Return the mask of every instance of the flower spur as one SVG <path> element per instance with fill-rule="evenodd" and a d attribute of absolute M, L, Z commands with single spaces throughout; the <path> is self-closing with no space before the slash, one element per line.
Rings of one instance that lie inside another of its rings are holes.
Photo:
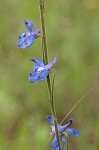
<path fill-rule="evenodd" d="M 37 39 L 39 35 L 40 32 L 41 31 L 33 27 L 35 26 L 28 20 L 24 20 L 23 23 L 28 30 L 28 31 L 25 32 L 20 35 L 19 38 L 20 41 L 16 43 L 19 47 L 24 49 L 25 48 L 29 47 L 30 46 L 34 43 L 35 39 Z"/>
<path fill-rule="evenodd" d="M 42 60 L 35 58 L 29 59 L 35 63 L 33 70 L 33 72 L 29 72 L 29 80 L 32 82 L 36 82 L 41 81 L 46 79 L 51 70 L 53 66 L 56 62 L 58 58 L 57 56 L 56 56 L 53 61 L 52 60 L 49 64 L 45 65 L 44 64 Z"/>
<path fill-rule="evenodd" d="M 59 137 L 62 144 L 61 145 L 61 150 L 65 150 L 64 149 L 66 143 L 66 139 L 67 135 L 71 134 L 75 136 L 79 136 L 80 134 L 81 133 L 77 130 L 73 128 L 67 128 L 72 124 L 73 120 L 72 117 L 67 124 L 63 126 L 62 126 L 59 124 L 57 124 Z M 50 122 L 51 126 L 51 130 L 50 134 L 54 137 L 54 139 L 52 143 L 52 146 L 53 150 L 59 150 L 58 140 L 57 139 L 55 134 L 55 130 L 54 121 L 52 116 L 49 115 L 46 117 L 49 122 Z"/>

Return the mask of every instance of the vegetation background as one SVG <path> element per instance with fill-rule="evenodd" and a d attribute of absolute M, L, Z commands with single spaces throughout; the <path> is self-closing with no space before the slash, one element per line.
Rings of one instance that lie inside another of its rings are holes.
<path fill-rule="evenodd" d="M 0 150 L 41 150 L 49 137 L 50 125 L 46 119 L 46 115 L 50 114 L 50 110 L 48 102 L 47 86 L 45 81 L 33 84 L 28 81 L 28 72 L 32 71 L 33 63 L 29 61 L 29 58 L 36 57 L 42 59 L 41 42 L 40 38 L 35 41 L 34 45 L 27 49 L 23 50 L 16 46 L 16 42 L 21 33 L 26 30 L 22 23 L 23 19 L 28 19 L 33 22 L 36 28 L 40 29 L 40 20 L 38 0 L 0 0 Z M 87 92 L 91 88 L 99 84 L 99 0 L 59 0 L 55 1 L 51 0 L 46 0 L 45 5 L 45 14 L 47 37 L 49 53 L 49 60 L 52 60 L 57 54 L 59 56 L 59 60 L 55 65 L 55 70 L 57 71 L 55 83 L 55 93 L 54 93 L 56 109 L 58 120 L 59 123 L 75 104 L 77 100 Z M 74 119 L 73 126 L 81 132 L 81 137 L 76 137 L 70 136 L 69 141 L 69 150 L 99 150 L 99 87 L 97 87 L 91 92 L 90 92 L 68 117 L 64 123 L 65 124 L 72 116 Z M 51 140 L 46 146 L 45 150 L 51 149 Z"/>

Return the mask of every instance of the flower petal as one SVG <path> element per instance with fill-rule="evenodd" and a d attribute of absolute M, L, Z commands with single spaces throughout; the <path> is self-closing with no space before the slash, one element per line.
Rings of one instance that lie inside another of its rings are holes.
<path fill-rule="evenodd" d="M 59 150 L 59 147 L 58 142 L 56 137 L 55 137 L 52 143 L 52 146 L 53 150 Z"/>
<path fill-rule="evenodd" d="M 45 66 L 46 71 L 47 70 L 51 70 L 51 69 L 58 59 L 58 57 L 56 56 L 53 61 L 52 61 L 48 64 Z"/>
<path fill-rule="evenodd" d="M 21 41 L 16 43 L 19 47 L 24 49 L 25 48 L 29 47 L 30 46 L 34 43 L 35 39 L 33 36 L 30 36 Z"/>
<path fill-rule="evenodd" d="M 52 116 L 48 115 L 47 117 L 46 115 L 47 120 L 52 124 L 50 125 L 54 125 L 54 121 Z"/>
<path fill-rule="evenodd" d="M 58 126 L 58 131 L 60 135 L 63 131 L 64 132 L 72 123 L 73 121 L 72 117 L 67 124 L 63 126 L 59 125 Z"/>
<path fill-rule="evenodd" d="M 81 133 L 77 130 L 73 128 L 67 128 L 66 131 L 67 134 L 71 134 L 75 136 L 79 136 L 80 134 Z"/>
<path fill-rule="evenodd" d="M 32 33 L 33 28 L 34 30 L 34 25 L 28 20 L 24 20 L 23 23 L 30 33 L 31 31 Z"/>
<path fill-rule="evenodd" d="M 32 34 L 29 32 L 26 32 L 22 33 L 19 37 L 20 41 L 23 42 L 26 38 L 27 37 L 28 37 Z"/>
<path fill-rule="evenodd" d="M 45 67 L 43 61 L 39 59 L 35 58 L 33 58 L 29 59 L 35 63 L 33 70 L 36 72 L 44 69 Z"/>
<path fill-rule="evenodd" d="M 34 32 L 30 33 L 36 38 L 38 38 L 38 36 L 40 32 L 40 30 L 36 29 L 35 28 Z"/>
<path fill-rule="evenodd" d="M 30 60 L 34 62 L 38 67 L 44 67 L 44 64 L 42 60 L 35 58 L 31 58 Z"/>
<path fill-rule="evenodd" d="M 30 75 L 29 80 L 32 82 L 36 82 L 40 81 L 45 80 L 49 72 L 44 69 L 43 70 L 36 72 L 30 72 L 29 75 Z"/>

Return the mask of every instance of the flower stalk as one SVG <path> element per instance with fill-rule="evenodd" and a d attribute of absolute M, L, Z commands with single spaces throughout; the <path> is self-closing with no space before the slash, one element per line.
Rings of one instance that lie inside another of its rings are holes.
<path fill-rule="evenodd" d="M 64 134 L 66 137 L 66 150 L 68 150 L 68 145 L 69 141 L 68 137 L 69 138 L 67 133 L 65 131 Z"/>
<path fill-rule="evenodd" d="M 45 65 L 48 64 L 48 50 L 47 46 L 46 33 L 45 27 L 44 14 L 44 0 L 39 0 L 40 15 L 41 21 L 42 35 L 42 46 L 43 56 L 43 60 Z M 48 74 L 47 79 L 48 92 L 49 96 L 49 102 L 51 110 L 52 115 L 54 120 L 55 128 L 56 136 L 58 141 L 59 149 L 60 150 L 60 142 L 58 133 L 57 122 L 56 114 L 54 104 L 53 98 L 54 82 L 55 76 L 53 79 L 52 87 L 51 84 L 50 77 Z"/>

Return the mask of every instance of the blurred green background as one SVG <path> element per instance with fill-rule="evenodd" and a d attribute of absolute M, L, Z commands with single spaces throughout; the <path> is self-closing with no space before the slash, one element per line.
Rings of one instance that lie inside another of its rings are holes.
<path fill-rule="evenodd" d="M 68 117 L 64 122 L 64 125 L 70 117 L 74 118 L 73 126 L 81 132 L 81 136 L 77 137 L 69 136 L 69 149 L 72 150 L 99 150 L 99 87 L 95 85 L 99 84 L 99 0 L 59 0 L 55 1 L 51 0 L 46 0 L 45 7 L 46 5 L 45 16 L 48 48 L 49 50 L 49 60 L 52 60 L 57 54 L 59 56 L 59 60 L 55 65 L 55 70 L 57 71 L 55 83 L 55 89 L 54 96 L 58 122 L 60 122 L 70 110 L 81 96 L 83 96 L 91 87 L 97 87 L 92 91 L 90 92 Z M 23 19 L 28 19 L 33 22 L 36 28 L 40 29 L 40 22 L 38 0 L 0 0 L 0 150 L 41 150 L 49 137 L 50 125 L 46 119 L 46 115 L 50 114 L 50 110 L 48 100 L 47 88 L 46 81 L 33 84 L 28 81 L 28 72 L 32 71 L 33 64 L 28 59 L 32 57 L 37 57 L 42 59 L 41 42 L 40 38 L 35 41 L 34 45 L 24 50 L 15 45 L 19 35 L 26 30 L 22 23 Z M 51 140 L 44 149 L 46 150 L 51 150 Z"/>

